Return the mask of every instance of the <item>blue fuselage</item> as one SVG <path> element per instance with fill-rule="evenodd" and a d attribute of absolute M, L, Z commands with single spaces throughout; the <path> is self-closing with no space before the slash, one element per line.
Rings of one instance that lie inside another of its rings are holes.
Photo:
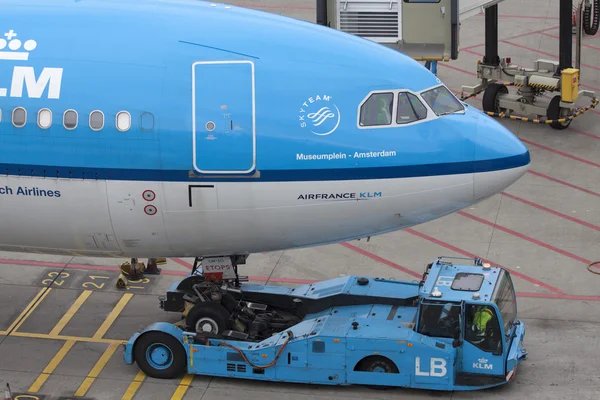
<path fill-rule="evenodd" d="M 407 56 L 365 39 L 311 23 L 248 9 L 198 1 L 127 0 L 123 1 L 17 0 L 2 2 L 0 42 L 0 171 L 0 223 L 11 228 L 0 234 L 0 250 L 148 257 L 238 254 L 318 245 L 388 232 L 441 217 L 501 191 L 523 175 L 530 160 L 528 150 L 510 131 L 479 111 L 458 101 L 436 76 Z"/>
<path fill-rule="evenodd" d="M 414 60 L 369 41 L 316 25 L 250 10 L 201 2 L 164 2 L 142 1 L 110 2 L 53 0 L 17 2 L 0 19 L 7 32 L 11 28 L 22 42 L 35 39 L 37 45 L 26 60 L 3 60 L 0 64 L 0 87 L 7 87 L 7 96 L 1 100 L 3 115 L 1 137 L 3 150 L 0 163 L 3 172 L 17 175 L 128 180 L 195 181 L 190 172 L 234 171 L 239 174 L 261 171 L 257 181 L 324 180 L 391 178 L 485 172 L 528 164 L 528 150 L 508 131 L 470 107 L 465 114 L 448 115 L 412 125 L 358 127 L 359 105 L 371 91 L 406 90 L 417 92 L 440 85 L 440 81 Z M 326 105 L 336 114 L 311 131 L 309 114 L 317 112 Z M 15 127 L 10 120 L 11 111 L 19 106 L 28 111 L 26 127 Z M 52 110 L 52 125 L 46 130 L 36 126 L 38 110 L 45 108 Z M 123 133 L 117 129 L 116 118 L 120 110 L 131 114 L 131 128 Z M 96 132 L 90 128 L 89 115 L 96 109 L 104 114 L 104 127 Z M 78 113 L 77 127 L 69 131 L 63 124 L 63 113 L 71 108 Z M 246 61 L 238 64 L 202 64 L 206 62 Z M 336 130 L 325 136 L 319 136 L 337 124 Z M 210 121 L 215 124 L 212 132 L 205 127 Z"/>

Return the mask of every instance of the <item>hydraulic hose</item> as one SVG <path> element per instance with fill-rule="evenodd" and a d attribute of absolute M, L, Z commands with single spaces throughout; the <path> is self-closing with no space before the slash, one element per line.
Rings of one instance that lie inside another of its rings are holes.
<path fill-rule="evenodd" d="M 288 336 L 286 340 L 282 345 L 274 360 L 267 364 L 262 366 L 257 365 L 251 362 L 246 356 L 242 350 L 226 342 L 222 342 L 218 343 L 218 346 L 223 346 L 228 347 L 236 351 L 243 359 L 243 360 L 254 368 L 261 369 L 266 369 L 275 365 L 283 352 L 288 343 L 294 338 L 293 332 L 288 330 Z"/>
<path fill-rule="evenodd" d="M 592 36 L 598 32 L 600 21 L 600 0 L 588 0 L 585 6 L 582 25 L 585 33 Z"/>

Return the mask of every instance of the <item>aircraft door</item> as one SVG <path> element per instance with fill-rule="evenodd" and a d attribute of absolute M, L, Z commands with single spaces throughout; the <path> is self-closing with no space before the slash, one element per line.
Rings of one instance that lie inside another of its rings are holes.
<path fill-rule="evenodd" d="M 255 101 L 254 66 L 253 61 L 211 61 L 194 63 L 192 68 L 193 140 L 193 158 L 195 171 L 202 174 L 245 174 L 253 172 L 256 166 Z"/>

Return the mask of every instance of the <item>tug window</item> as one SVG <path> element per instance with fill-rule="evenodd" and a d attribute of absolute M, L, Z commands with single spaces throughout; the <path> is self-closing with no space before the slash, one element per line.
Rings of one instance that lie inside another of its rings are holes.
<path fill-rule="evenodd" d="M 423 302 L 421 306 L 420 315 L 418 325 L 418 333 L 431 337 L 454 338 L 459 327 L 461 308 L 460 304 L 449 302 Z"/>
<path fill-rule="evenodd" d="M 505 270 L 502 270 L 499 277 L 496 287 L 492 295 L 492 299 L 496 304 L 500 312 L 504 326 L 504 333 L 508 334 L 510 331 L 513 323 L 516 318 L 517 313 L 516 296 L 513 284 L 511 278 Z"/>
<path fill-rule="evenodd" d="M 361 106 L 360 115 L 360 126 L 374 126 L 391 125 L 392 121 L 393 102 L 394 98 L 393 93 L 377 93 L 371 95 L 367 101 Z"/>
<path fill-rule="evenodd" d="M 427 116 L 427 111 L 426 107 L 422 104 L 418 97 L 410 93 L 405 92 L 398 94 L 398 100 L 397 115 L 396 122 L 399 124 L 405 124 L 419 120 L 425 119 Z"/>
<path fill-rule="evenodd" d="M 467 304 L 466 307 L 466 319 L 465 340 L 482 350 L 486 352 L 490 352 L 496 354 L 502 354 L 502 340 L 499 320 L 494 308 L 486 305 Z"/>

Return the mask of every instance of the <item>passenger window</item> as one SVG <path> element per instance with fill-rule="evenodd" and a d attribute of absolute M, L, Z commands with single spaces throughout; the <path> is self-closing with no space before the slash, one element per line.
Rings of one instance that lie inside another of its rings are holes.
<path fill-rule="evenodd" d="M 51 126 L 52 120 L 52 112 L 48 109 L 40 109 L 38 113 L 38 118 L 37 122 L 39 127 L 43 129 L 47 129 Z"/>
<path fill-rule="evenodd" d="M 100 111 L 94 111 L 90 114 L 90 118 L 89 125 L 90 123 L 90 128 L 95 131 L 98 131 L 102 129 L 104 124 L 104 116 L 102 112 Z"/>
<path fill-rule="evenodd" d="M 154 127 L 154 118 L 153 114 L 148 112 L 144 112 L 141 116 L 141 129 L 144 130 L 149 131 L 153 129 Z"/>
<path fill-rule="evenodd" d="M 466 306 L 466 330 L 464 336 L 466 341 L 486 352 L 498 353 L 502 354 L 502 343 L 500 325 L 497 315 L 493 307 L 470 304 Z"/>
<path fill-rule="evenodd" d="M 20 107 L 13 109 L 12 117 L 12 121 L 14 126 L 19 128 L 24 126 L 26 122 L 27 114 L 25 109 L 21 107 Z"/>
<path fill-rule="evenodd" d="M 361 106 L 360 115 L 360 126 L 373 126 L 390 125 L 392 121 L 393 99 L 394 97 L 393 93 L 378 93 L 370 96 L 368 100 Z"/>
<path fill-rule="evenodd" d="M 428 302 L 422 303 L 418 326 L 418 332 L 429 337 L 454 338 L 460 326 L 460 321 L 459 316 L 461 312 L 460 304 L 448 302 L 436 302 L 432 303 Z"/>
<path fill-rule="evenodd" d="M 130 129 L 131 125 L 131 117 L 129 113 L 125 111 L 122 111 L 117 114 L 117 119 L 116 123 L 117 125 L 117 129 L 120 131 L 126 131 Z"/>
<path fill-rule="evenodd" d="M 397 117 L 396 122 L 399 124 L 404 124 L 412 122 L 419 120 L 425 119 L 427 115 L 427 111 L 426 107 L 422 104 L 418 97 L 410 93 L 399 93 L 398 98 Z"/>
<path fill-rule="evenodd" d="M 72 110 L 66 110 L 63 116 L 63 124 L 66 129 L 72 130 L 76 128 L 78 124 L 78 115 L 76 111 Z"/>

